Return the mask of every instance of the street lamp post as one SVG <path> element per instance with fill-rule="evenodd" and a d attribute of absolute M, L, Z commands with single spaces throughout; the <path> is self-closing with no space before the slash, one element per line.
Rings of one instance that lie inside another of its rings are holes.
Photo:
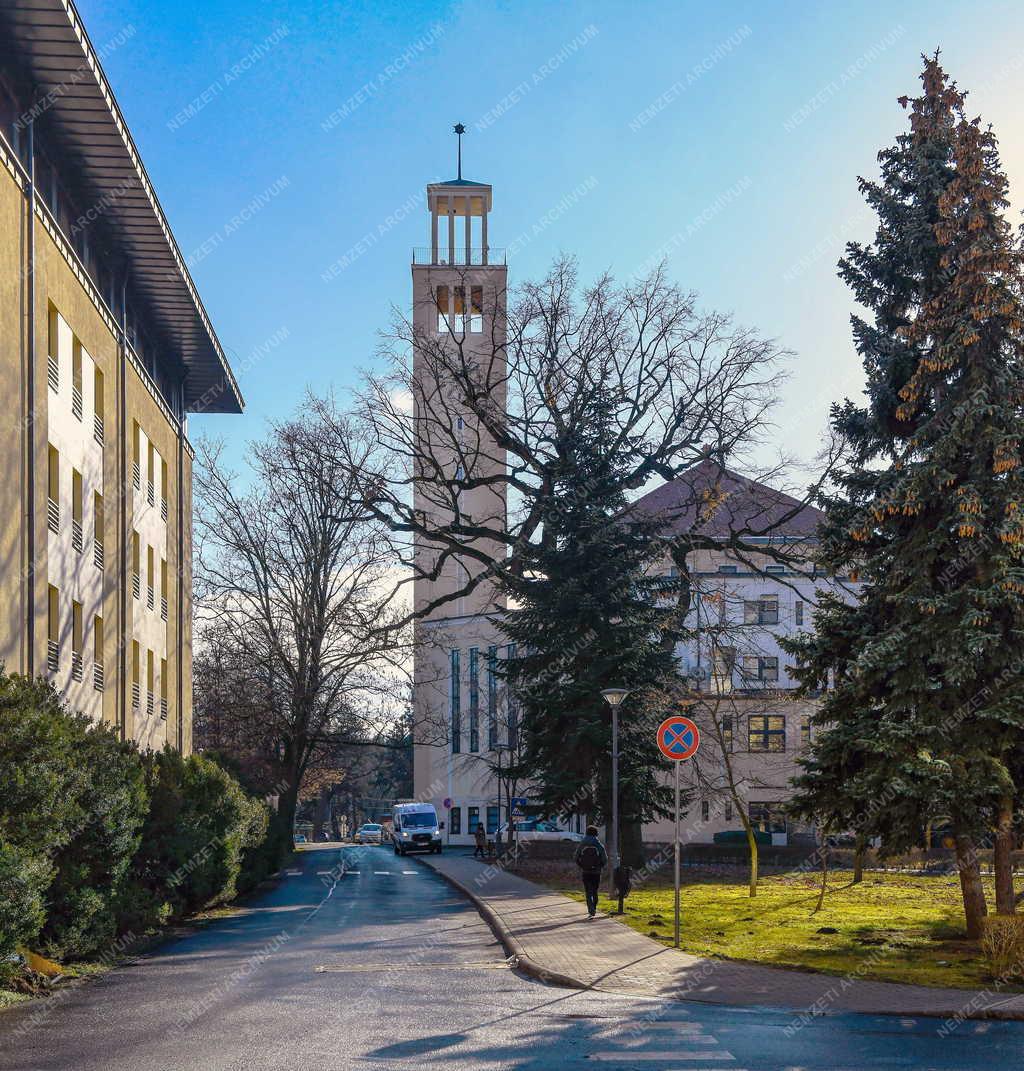
<path fill-rule="evenodd" d="M 618 724 L 618 708 L 629 694 L 629 690 L 621 688 L 602 689 L 601 695 L 611 708 L 612 724 L 612 781 L 611 794 L 612 798 L 611 843 L 612 879 L 614 885 L 620 864 L 619 805 L 618 773 L 619 757 Z"/>

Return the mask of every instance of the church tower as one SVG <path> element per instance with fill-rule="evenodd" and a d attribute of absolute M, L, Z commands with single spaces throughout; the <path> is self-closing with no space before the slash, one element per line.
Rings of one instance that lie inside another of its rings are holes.
<path fill-rule="evenodd" d="M 449 380 L 451 368 L 470 369 L 489 408 L 504 414 L 506 405 L 506 269 L 504 251 L 489 245 L 489 216 L 492 206 L 492 186 L 462 176 L 461 139 L 465 127 L 455 126 L 459 141 L 457 177 L 426 187 L 430 245 L 414 251 L 412 267 L 413 305 L 413 413 L 418 452 L 414 483 L 414 507 L 443 525 L 457 520 L 494 531 L 505 529 L 505 455 L 478 420 L 457 384 Z M 418 623 L 414 671 L 414 789 L 417 800 L 436 803 L 440 819 L 447 820 L 446 843 L 468 843 L 476 819 L 484 822 L 497 801 L 497 787 L 487 765 L 490 750 L 501 743 L 495 666 L 502 639 L 494 619 L 504 608 L 503 598 L 486 575 L 469 593 L 435 603 L 464 589 L 468 581 L 487 573 L 487 564 L 506 555 L 501 541 L 479 539 L 471 545 L 480 556 L 444 555 L 444 544 L 419 538 L 414 548 L 417 565 L 413 599 L 423 616 Z"/>

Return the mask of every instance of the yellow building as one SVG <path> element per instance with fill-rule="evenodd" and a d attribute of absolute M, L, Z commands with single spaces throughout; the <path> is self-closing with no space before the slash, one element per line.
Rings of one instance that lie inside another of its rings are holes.
<path fill-rule="evenodd" d="M 51 678 L 72 707 L 118 727 L 123 736 L 157 749 L 167 742 L 187 753 L 191 745 L 191 450 L 187 437 L 187 412 L 242 412 L 241 396 L 98 59 L 73 5 L 65 0 L 0 0 L 0 344 L 2 351 L 0 466 L 0 659 L 8 671 Z"/>

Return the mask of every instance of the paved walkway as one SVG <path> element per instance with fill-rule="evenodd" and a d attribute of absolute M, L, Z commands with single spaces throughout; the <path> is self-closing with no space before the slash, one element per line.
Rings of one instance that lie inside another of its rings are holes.
<path fill-rule="evenodd" d="M 721 959 L 702 959 L 662 945 L 606 915 L 588 921 L 582 904 L 471 856 L 451 854 L 417 857 L 470 896 L 526 971 L 558 984 L 738 1006 L 764 1006 L 789 1009 L 807 1016 L 843 1012 L 861 1012 L 949 1018 L 1024 1018 L 1024 995 L 972 990 L 926 987 L 871 981 L 851 975 L 837 976 L 769 967 Z"/>

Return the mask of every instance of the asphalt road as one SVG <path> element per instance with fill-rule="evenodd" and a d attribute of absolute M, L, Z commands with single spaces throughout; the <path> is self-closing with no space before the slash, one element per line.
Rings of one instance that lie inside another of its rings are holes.
<path fill-rule="evenodd" d="M 439 878 L 412 860 L 396 858 L 387 847 L 307 849 L 281 885 L 232 916 L 84 986 L 0 1015 L 0 1071 L 339 1071 L 345 1069 L 572 1071 L 579 1069 L 803 1071 L 878 1068 L 946 1069 L 1015 1068 L 1024 1064 L 1024 1023 L 968 1022 L 943 1039 L 934 1020 L 849 1015 L 820 1017 L 802 1027 L 790 1012 L 726 1008 L 557 989 L 520 976 L 506 966 L 501 948 L 473 908 Z"/>

